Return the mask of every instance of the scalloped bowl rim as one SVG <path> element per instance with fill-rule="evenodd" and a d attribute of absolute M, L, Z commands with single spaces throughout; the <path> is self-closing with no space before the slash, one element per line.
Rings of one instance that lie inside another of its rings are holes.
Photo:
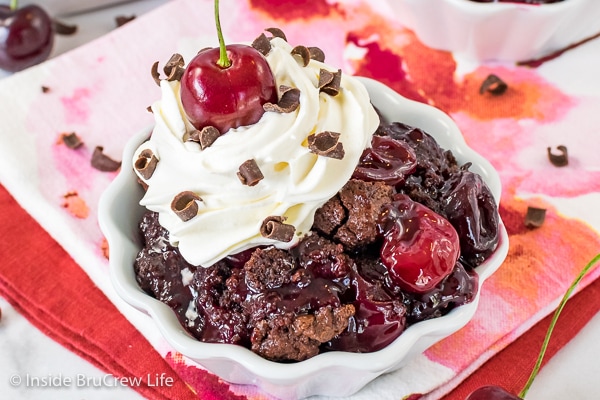
<path fill-rule="evenodd" d="M 142 194 L 131 166 L 133 152 L 150 134 L 152 128 L 147 128 L 130 139 L 123 152 L 123 167 L 117 176 L 102 195 L 99 206 L 99 221 L 110 247 L 110 272 L 111 280 L 119 296 L 132 306 L 150 315 L 167 341 L 180 353 L 202 364 L 202 360 L 225 359 L 242 366 L 255 377 L 274 385 L 292 385 L 303 378 L 307 379 L 329 368 L 349 368 L 372 374 L 371 380 L 381 374 L 398 368 L 414 346 L 425 337 L 435 338 L 427 347 L 463 327 L 473 316 L 478 304 L 482 285 L 487 278 L 496 271 L 505 259 L 508 249 L 508 236 L 500 219 L 500 243 L 493 255 L 477 269 L 479 276 L 479 290 L 475 299 L 470 303 L 456 308 L 443 317 L 420 322 L 409 327 L 393 342 L 384 349 L 370 353 L 327 352 L 301 362 L 286 364 L 266 360 L 244 347 L 228 344 L 204 343 L 195 339 L 182 328 L 172 310 L 166 305 L 143 292 L 135 281 L 132 264 L 131 251 L 127 254 L 127 246 L 136 246 L 135 238 L 138 233 L 122 229 L 122 218 L 137 218 L 135 227 L 143 210 L 140 205 L 138 212 L 130 213 L 123 207 L 119 207 L 127 193 L 130 198 L 125 198 L 125 203 L 135 197 L 139 200 Z M 498 174 L 488 161 L 467 146 L 457 126 L 449 116 L 436 108 L 407 99 L 381 83 L 368 78 L 359 78 L 366 86 L 374 103 L 383 114 L 396 107 L 401 111 L 397 120 L 426 129 L 427 121 L 434 121 L 447 132 L 444 139 L 436 138 L 445 149 L 451 149 L 457 158 L 473 162 L 472 170 L 481 173 L 499 204 L 501 188 Z M 414 118 L 402 118 L 410 114 Z M 257 383 L 253 382 L 233 382 L 238 383 Z M 308 394 L 323 394 L 318 392 Z"/>
<path fill-rule="evenodd" d="M 501 3 L 480 3 L 467 0 L 389 0 L 388 4 L 396 18 L 401 24 L 414 31 L 423 43 L 432 48 L 451 52 L 461 58 L 489 61 L 493 60 L 515 62 L 538 58 L 564 48 L 598 32 L 599 28 L 596 22 L 600 15 L 600 3 L 596 0 L 567 0 L 556 3 L 543 4 Z"/>

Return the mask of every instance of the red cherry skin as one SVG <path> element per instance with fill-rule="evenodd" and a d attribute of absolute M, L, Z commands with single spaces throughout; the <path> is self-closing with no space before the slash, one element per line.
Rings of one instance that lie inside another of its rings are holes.
<path fill-rule="evenodd" d="M 522 400 L 521 398 L 504 390 L 503 388 L 496 386 L 489 385 L 491 386 L 484 386 L 477 389 L 468 396 L 465 400 Z"/>
<path fill-rule="evenodd" d="M 217 64 L 219 58 L 219 48 L 208 49 L 200 52 L 190 62 L 181 80 L 181 99 L 183 107 L 191 123 L 200 130 L 208 125 L 217 128 L 222 135 L 230 129 L 255 124 L 264 113 L 263 105 L 267 102 L 277 103 L 277 91 L 274 77 L 266 60 L 259 52 L 250 46 L 235 44 L 226 46 L 228 56 L 231 62 L 230 66 L 224 69 Z"/>
<path fill-rule="evenodd" d="M 452 272 L 460 253 L 460 244 L 458 234 L 452 225 L 444 218 L 425 206 L 412 200 L 407 195 L 399 194 L 394 197 L 394 201 L 385 207 L 378 222 L 378 231 L 383 234 L 384 241 L 380 251 L 382 263 L 386 266 L 392 282 L 403 290 L 414 293 L 425 293 L 433 289 Z"/>
<path fill-rule="evenodd" d="M 53 25 L 51 19 L 44 9 L 36 5 L 29 5 L 12 11 L 8 6 L 0 6 L 0 68 L 10 72 L 16 72 L 41 62 L 48 58 L 53 46 L 54 38 Z"/>

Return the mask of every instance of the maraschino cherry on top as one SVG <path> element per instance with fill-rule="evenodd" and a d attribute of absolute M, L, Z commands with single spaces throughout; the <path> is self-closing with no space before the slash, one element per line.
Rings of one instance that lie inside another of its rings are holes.
<path fill-rule="evenodd" d="M 181 80 L 181 99 L 183 107 L 191 123 L 199 130 L 208 126 L 216 127 L 222 135 L 232 128 L 251 125 L 257 122 L 264 113 L 263 103 L 277 103 L 277 90 L 274 77 L 264 56 L 253 47 L 239 44 L 225 45 L 219 19 L 219 1 L 215 0 L 215 18 L 220 47 L 201 50 L 189 63 Z"/>

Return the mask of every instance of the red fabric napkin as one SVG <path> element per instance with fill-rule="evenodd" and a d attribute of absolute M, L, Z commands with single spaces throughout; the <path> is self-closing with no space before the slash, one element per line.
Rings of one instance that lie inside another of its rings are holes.
<path fill-rule="evenodd" d="M 142 384 L 133 388 L 145 397 L 151 399 L 194 399 L 195 395 L 171 367 L 113 305 L 65 251 L 24 211 L 4 188 L 0 185 L 0 235 L 3 239 L 3 244 L 0 248 L 0 295 L 35 326 L 58 343 L 87 360 L 100 369 L 117 377 L 142 377 Z M 163 373 L 174 379 L 173 385 L 149 386 L 147 380 Z"/>
<path fill-rule="evenodd" d="M 517 394 L 522 390 L 537 360 L 538 355 L 553 315 L 549 315 L 516 340 L 510 345 L 491 359 L 441 400 L 463 400 L 473 391 L 479 387 L 486 385 L 498 385 L 512 393 Z M 569 300 L 561 313 L 551 337 L 542 365 L 544 365 L 584 327 L 592 317 L 600 311 L 600 279 L 597 279 L 583 290 Z"/>
<path fill-rule="evenodd" d="M 197 397 L 172 368 L 112 304 L 73 260 L 17 203 L 4 188 L 0 185 L 0 236 L 4 238 L 4 245 L 0 247 L 0 295 L 42 332 L 102 370 L 118 377 L 152 377 L 164 373 L 175 380 L 172 386 L 149 386 L 147 380 L 133 388 L 149 399 L 191 399 Z M 442 400 L 462 400 L 477 387 L 488 384 L 500 385 L 513 392 L 518 392 L 523 386 L 534 364 L 550 320 L 551 315 L 543 320 L 484 365 Z M 600 280 L 596 280 L 568 302 L 555 329 L 545 360 L 549 359 L 573 337 L 600 309 Z M 203 391 L 203 398 L 222 399 L 228 384 L 212 380 Z M 232 394 L 231 398 L 244 398 Z M 499 370 L 506 371 L 498 375 Z"/>

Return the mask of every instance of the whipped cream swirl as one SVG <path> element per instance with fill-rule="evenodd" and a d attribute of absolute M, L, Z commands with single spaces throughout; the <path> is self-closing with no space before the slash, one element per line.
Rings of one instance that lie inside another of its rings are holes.
<path fill-rule="evenodd" d="M 192 264 L 207 267 L 227 256 L 260 245 L 273 245 L 279 248 L 291 248 L 311 228 L 316 210 L 337 193 L 351 177 L 363 151 L 368 146 L 379 121 L 365 88 L 356 78 L 342 74 L 340 94 L 333 96 L 319 92 L 318 81 L 321 67 L 335 73 L 336 69 L 312 59 L 306 68 L 291 53 L 292 47 L 283 40 L 276 38 L 271 41 L 272 49 L 266 57 L 275 77 L 277 87 L 284 85 L 300 89 L 300 104 L 296 111 L 289 113 L 266 112 L 256 124 L 230 130 L 221 136 L 208 148 L 201 150 L 198 143 L 186 141 L 193 128 L 186 116 L 179 97 L 180 82 L 161 81 L 162 98 L 151 106 L 156 120 L 151 138 L 140 146 L 134 155 L 134 164 L 142 150 L 149 149 L 159 160 L 150 179 L 137 175 L 149 187 L 139 204 L 159 213 L 159 223 L 170 232 L 170 242 L 178 247 L 183 257 Z M 339 132 L 345 155 L 341 160 L 318 155 L 308 150 L 307 136 L 324 131 Z M 281 216 L 297 229 L 294 238 L 287 243 L 263 237 L 260 233 L 261 224 L 268 216 Z M 201 199 L 197 215 L 184 223 L 171 208 L 172 198 L 184 191 L 195 192 Z M 254 159 L 265 177 L 256 186 L 247 186 L 241 183 L 237 175 L 240 165 L 250 159 Z"/>

